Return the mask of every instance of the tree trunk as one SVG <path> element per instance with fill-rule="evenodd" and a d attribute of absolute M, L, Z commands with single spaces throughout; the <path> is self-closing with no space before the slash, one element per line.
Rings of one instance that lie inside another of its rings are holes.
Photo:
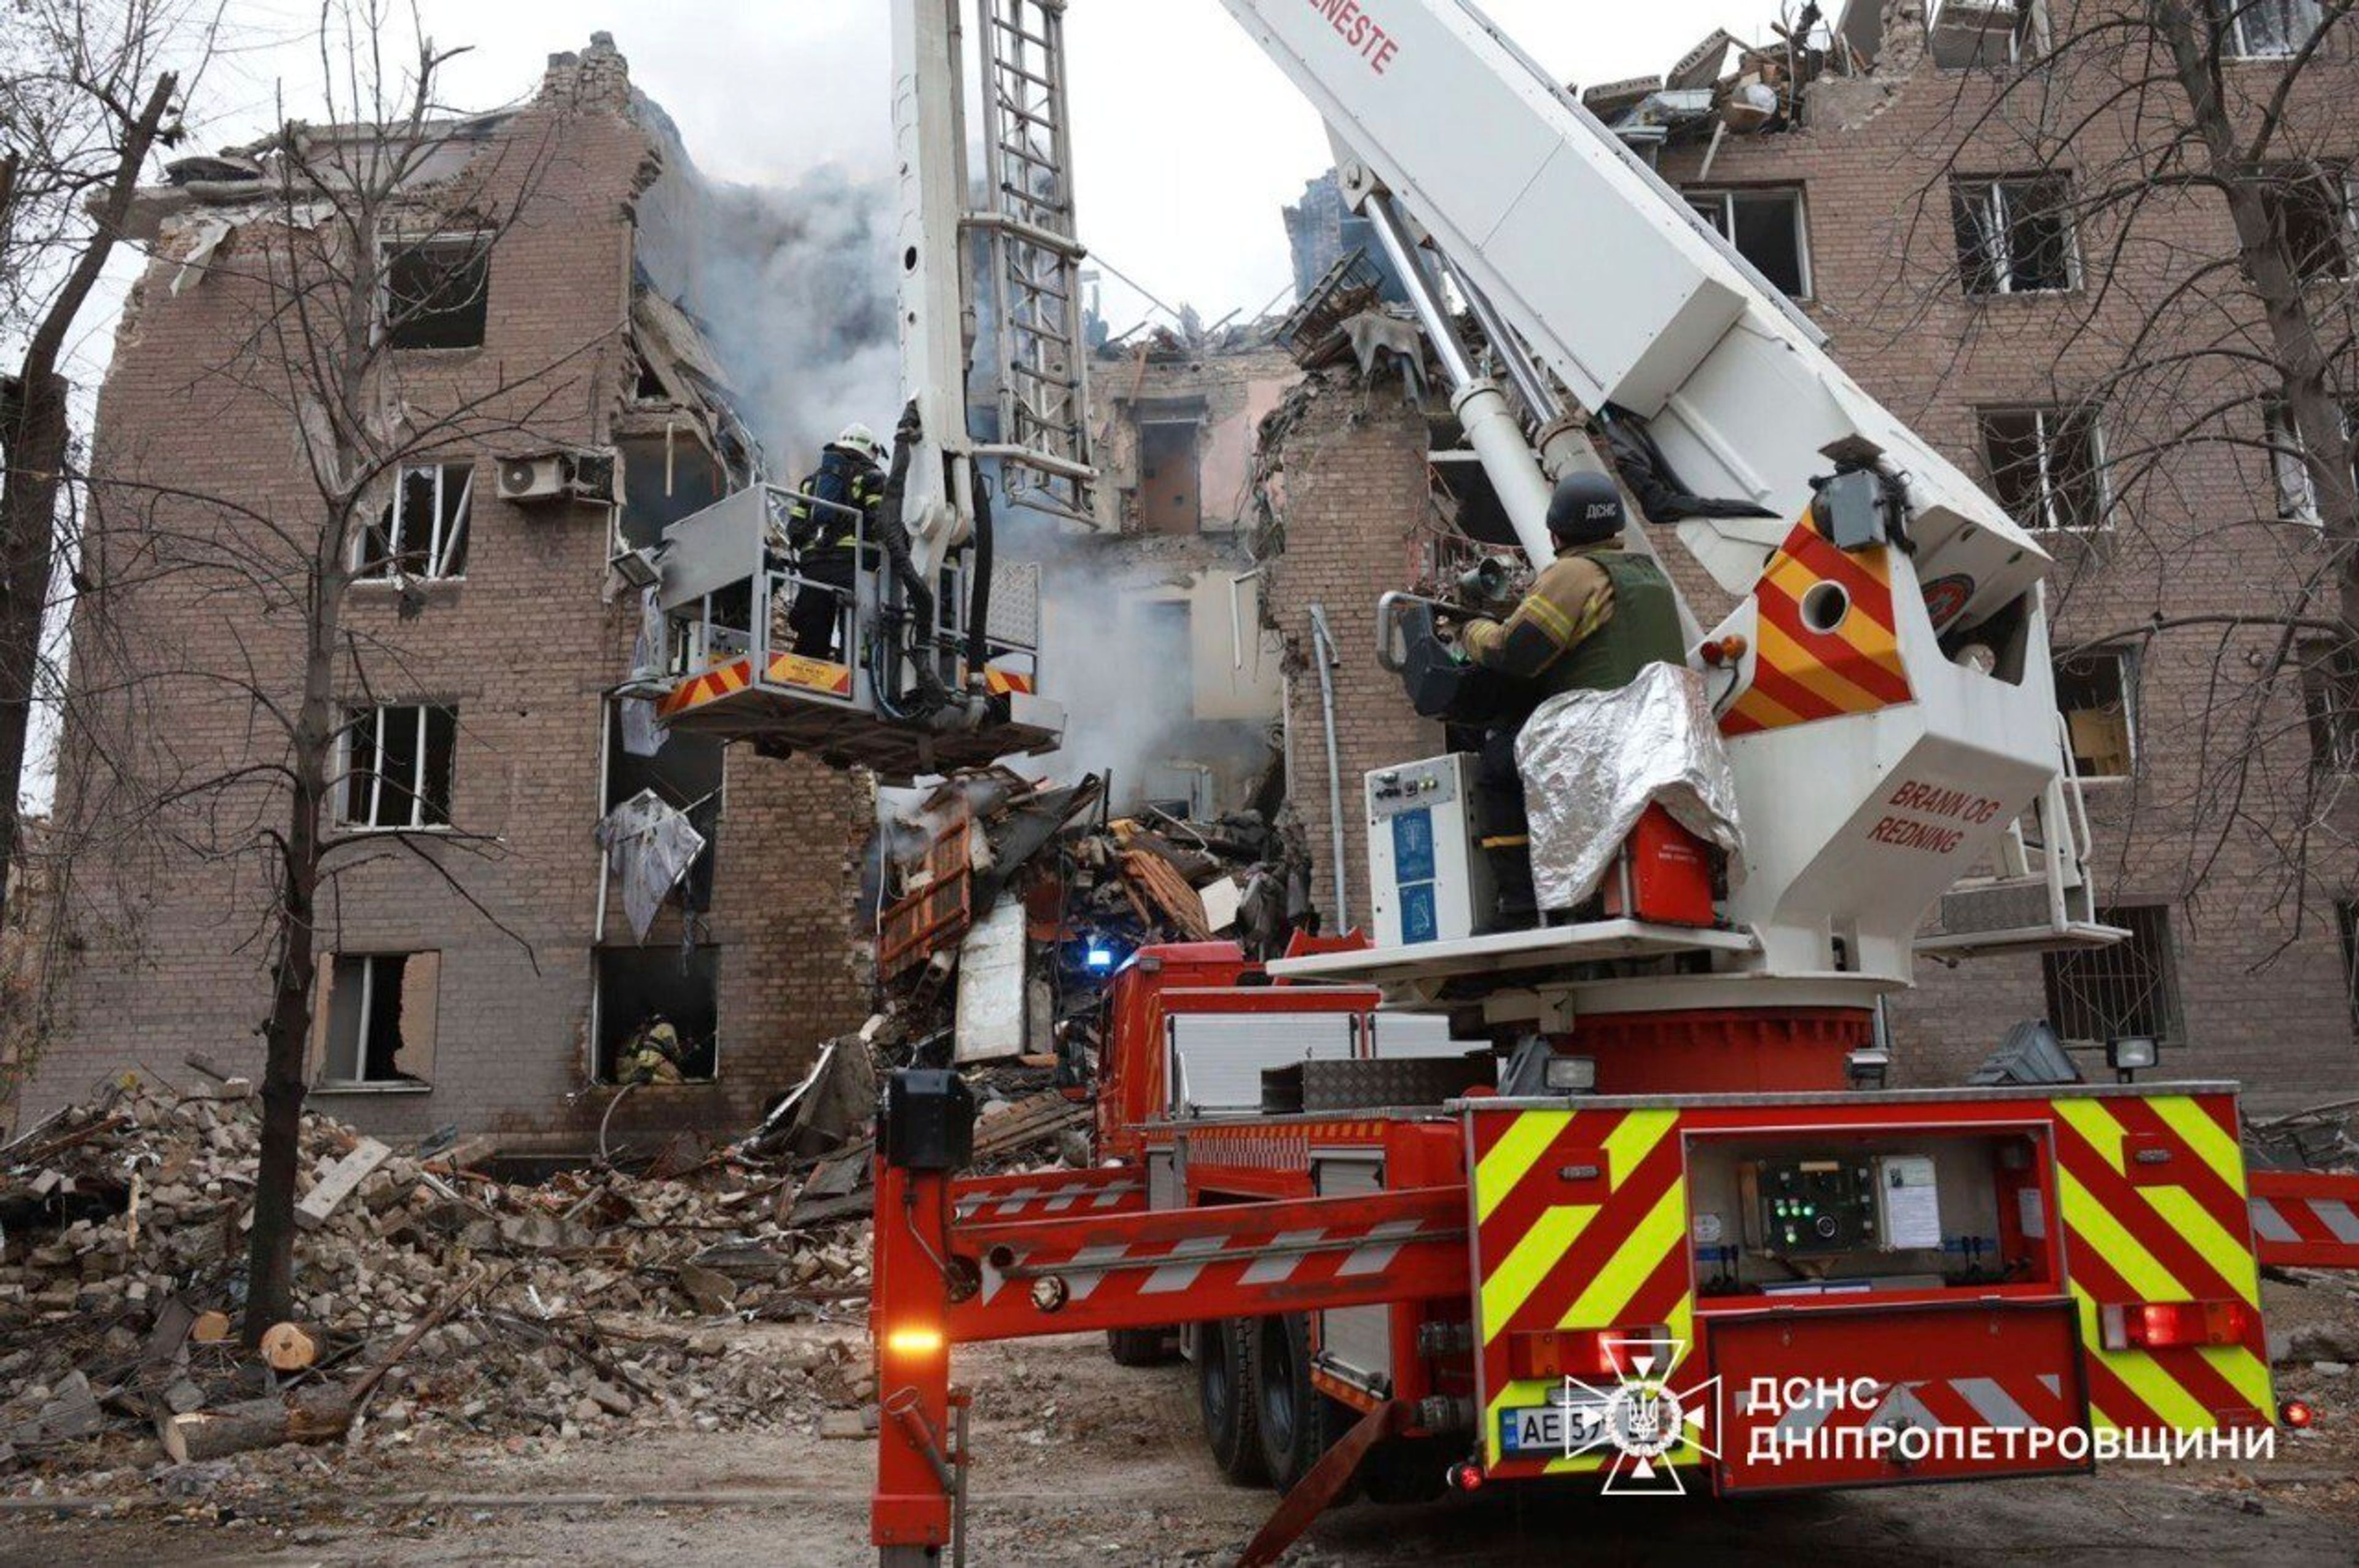
<path fill-rule="evenodd" d="M 18 799 L 54 557 L 56 508 L 70 441 L 69 387 L 56 368 L 71 328 L 97 283 L 128 218 L 140 173 L 168 111 L 178 78 L 162 73 L 135 118 L 121 125 L 116 162 L 96 215 L 92 234 L 30 335 L 19 372 L 20 394 L 16 406 L 0 412 L 0 447 L 5 447 L 7 470 L 0 481 L 0 910 L 5 905 L 5 870 L 15 863 L 18 833 Z M 5 167 L 12 188 L 17 174 L 13 156 Z"/>
<path fill-rule="evenodd" d="M 62 375 L 28 366 L 14 406 L 0 413 L 0 449 L 5 449 L 6 473 L 0 484 L 0 907 L 5 907 L 5 870 L 14 862 L 18 835 L 18 799 L 30 718 L 36 694 L 42 633 L 53 562 L 56 512 L 70 438 L 69 386 Z"/>
<path fill-rule="evenodd" d="M 261 1093 L 263 1109 L 243 1339 L 255 1347 L 273 1325 L 292 1315 L 292 1258 L 300 1125 L 318 960 L 315 917 L 327 776 L 336 726 L 332 679 L 341 583 L 332 571 L 317 574 L 306 643 L 303 695 L 295 727 L 289 804 L 277 924 L 277 971 L 273 1004 L 266 1028 L 266 1061 Z"/>

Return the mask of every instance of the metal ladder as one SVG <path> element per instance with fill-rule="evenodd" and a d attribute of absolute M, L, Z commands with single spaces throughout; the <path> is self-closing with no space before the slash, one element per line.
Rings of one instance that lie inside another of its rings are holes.
<path fill-rule="evenodd" d="M 997 439 L 976 447 L 977 456 L 1000 459 L 1007 501 L 1094 524 L 1097 480 L 1087 426 L 1088 384 L 1080 264 L 1085 254 L 1075 234 L 1063 35 L 1065 0 L 978 0 L 983 40 L 982 89 L 985 175 L 983 203 L 966 221 L 987 240 L 989 305 L 996 344 Z"/>

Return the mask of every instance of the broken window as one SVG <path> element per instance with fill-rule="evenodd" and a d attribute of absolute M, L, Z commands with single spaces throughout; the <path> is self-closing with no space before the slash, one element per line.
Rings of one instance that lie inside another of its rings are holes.
<path fill-rule="evenodd" d="M 2359 1033 L 2359 900 L 2344 900 L 2338 903 L 2336 908 L 2337 923 L 2345 969 L 2346 996 L 2355 1033 Z"/>
<path fill-rule="evenodd" d="M 2313 764 L 2322 770 L 2341 773 L 2359 773 L 2359 647 L 2326 639 L 2305 640 L 2299 652 L 2306 713 L 2312 739 Z"/>
<path fill-rule="evenodd" d="M 403 468 L 394 498 L 364 531 L 356 546 L 355 575 L 362 579 L 387 579 L 397 575 L 429 579 L 461 578 L 466 569 L 473 470 L 472 462 Z"/>
<path fill-rule="evenodd" d="M 386 242 L 381 248 L 384 327 L 388 340 L 396 349 L 455 349 L 479 347 L 484 343 L 487 320 L 489 243 L 487 235 L 462 235 Z"/>
<path fill-rule="evenodd" d="M 2320 0 L 2209 0 L 2213 18 L 2221 29 L 2221 54 L 2234 58 L 2287 58 L 2298 53 L 2321 27 Z"/>
<path fill-rule="evenodd" d="M 626 742 L 635 727 L 624 721 L 624 699 L 614 699 L 608 708 L 607 764 L 601 816 L 650 788 L 667 805 L 685 814 L 707 844 L 681 881 L 687 909 L 700 913 L 712 908 L 718 827 L 723 811 L 724 741 L 715 737 L 682 730 L 655 730 L 661 743 L 652 755 L 636 755 Z"/>
<path fill-rule="evenodd" d="M 340 742 L 341 819 L 344 826 L 362 828 L 421 828 L 449 825 L 454 771 L 457 709 L 446 706 L 401 705 L 349 709 Z"/>
<path fill-rule="evenodd" d="M 2127 654 L 2101 652 L 2060 660 L 2054 667 L 2058 706 L 2065 719 L 2077 773 L 2084 779 L 2123 778 L 2135 771 L 2134 694 L 2134 664 Z"/>
<path fill-rule="evenodd" d="M 2342 170 L 2307 162 L 2272 166 L 2265 171 L 2268 180 L 2259 191 L 2274 229 L 2283 239 L 2293 271 L 2302 281 L 2340 280 L 2353 276 L 2354 206 L 2348 176 Z"/>
<path fill-rule="evenodd" d="M 2295 429 L 2289 410 L 2282 401 L 2272 399 L 2264 406 L 2267 432 L 2281 517 L 2317 524 L 2321 521 L 2315 487 L 2299 432 Z M 2343 431 L 2347 453 L 2353 460 L 2354 482 L 2359 482 L 2359 451 L 2351 450 L 2350 443 L 2359 431 L 2359 404 L 2343 409 Z"/>
<path fill-rule="evenodd" d="M 1686 199 L 1704 222 L 1728 241 L 1762 276 L 1788 297 L 1806 299 L 1811 294 L 1802 192 L 1790 189 L 1685 192 Z"/>
<path fill-rule="evenodd" d="M 594 1073 L 599 1083 L 617 1083 L 632 1076 L 633 1060 L 649 1051 L 671 1054 L 681 1081 L 708 1082 L 717 1077 L 720 947 L 709 944 L 687 948 L 668 945 L 658 947 L 601 947 L 593 950 L 595 1042 Z"/>
<path fill-rule="evenodd" d="M 2040 49 L 2040 6 L 2033 0 L 1937 0 L 1928 16 L 1930 51 L 1936 66 L 1945 69 L 1989 68 L 2017 63 Z"/>
<path fill-rule="evenodd" d="M 660 544 L 665 528 L 721 500 L 727 487 L 723 467 L 698 438 L 674 427 L 662 435 L 625 438 L 615 442 L 623 467 L 623 502 L 618 524 L 623 548 L 647 548 Z"/>
<path fill-rule="evenodd" d="M 437 1024 L 440 953 L 422 952 L 404 954 L 333 955 L 322 963 L 322 994 L 316 1000 L 314 1034 L 315 1081 L 322 1088 L 399 1086 L 424 1087 L 431 1080 Z"/>
<path fill-rule="evenodd" d="M 1142 414 L 1138 421 L 1139 476 L 1136 492 L 1136 515 L 1139 527 L 1149 532 L 1174 534 L 1197 533 L 1201 524 L 1200 416 L 1162 413 Z"/>
<path fill-rule="evenodd" d="M 2060 174 L 2015 178 L 1958 181 L 1952 188 L 1953 227 L 1962 287 L 1968 295 L 2005 295 L 2070 290 L 2077 286 L 2077 261 L 2071 234 L 2069 180 Z"/>
<path fill-rule="evenodd" d="M 2117 1039 L 2141 1036 L 2173 1044 L 2182 1040 L 2181 1014 L 2168 908 L 2158 905 L 2099 908 L 2095 916 L 2101 924 L 2123 928 L 2130 934 L 2124 941 L 2109 946 L 2051 952 L 2042 956 L 2049 1019 L 2060 1038 L 2072 1044 L 2101 1046 Z"/>
<path fill-rule="evenodd" d="M 2091 530 L 2099 525 L 2104 511 L 2102 443 L 2095 409 L 2083 406 L 2076 408 L 1986 409 L 1978 414 L 1984 454 L 1994 493 L 2009 513 L 2027 528 L 2037 530 Z"/>

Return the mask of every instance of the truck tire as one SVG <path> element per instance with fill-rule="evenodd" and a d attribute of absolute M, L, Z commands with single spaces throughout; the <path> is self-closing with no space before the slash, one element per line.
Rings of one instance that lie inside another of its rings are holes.
<path fill-rule="evenodd" d="M 1195 1362 L 1200 1409 L 1210 1452 L 1223 1475 L 1239 1485 L 1255 1485 L 1267 1479 L 1256 1426 L 1248 1361 L 1246 1327 L 1234 1320 L 1221 1320 L 1198 1326 Z"/>
<path fill-rule="evenodd" d="M 1292 1489 L 1349 1426 L 1333 1402 L 1312 1385 L 1308 1314 L 1290 1314 L 1259 1319 L 1249 1325 L 1251 1388 L 1261 1452 L 1270 1481 L 1282 1493 Z"/>
<path fill-rule="evenodd" d="M 1163 1364 L 1171 1357 L 1170 1330 L 1159 1327 L 1107 1330 L 1106 1338 L 1110 1357 L 1116 1365 L 1127 1368 L 1146 1368 Z"/>

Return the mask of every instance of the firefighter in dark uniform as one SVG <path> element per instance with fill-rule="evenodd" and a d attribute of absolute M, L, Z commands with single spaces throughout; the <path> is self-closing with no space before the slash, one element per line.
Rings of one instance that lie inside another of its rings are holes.
<path fill-rule="evenodd" d="M 854 422 L 823 449 L 820 467 L 800 486 L 803 494 L 830 506 L 815 506 L 798 499 L 789 515 L 789 533 L 804 580 L 787 616 L 794 654 L 822 660 L 837 655 L 834 646 L 842 604 L 852 600 L 861 533 L 874 539 L 875 514 L 886 483 L 881 445 L 869 427 Z M 858 513 L 864 521 L 858 524 L 839 506 Z"/>
<path fill-rule="evenodd" d="M 1460 646 L 1470 662 L 1523 683 L 1527 700 L 1515 719 L 1491 728 L 1476 772 L 1476 789 L 1503 925 L 1528 924 L 1538 917 L 1528 849 L 1528 820 L 1515 752 L 1521 725 L 1545 698 L 1572 690 L 1619 690 L 1653 662 L 1683 663 L 1685 655 L 1675 589 L 1652 557 L 1619 548 L 1625 520 L 1623 500 L 1612 481 L 1603 473 L 1575 472 L 1558 483 L 1546 522 L 1559 553 L 1506 621 L 1476 620 L 1463 627 Z"/>

